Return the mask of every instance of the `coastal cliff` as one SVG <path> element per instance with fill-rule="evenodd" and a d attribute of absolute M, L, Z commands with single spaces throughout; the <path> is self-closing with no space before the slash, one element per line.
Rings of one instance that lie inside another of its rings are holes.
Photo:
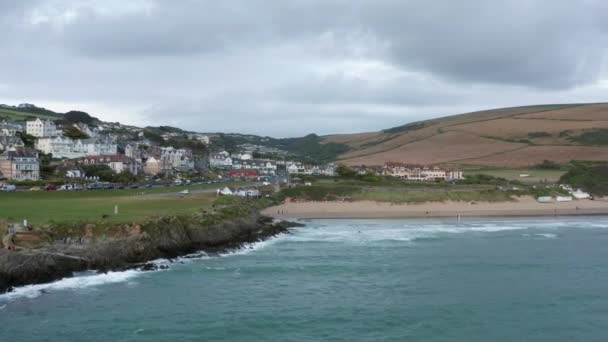
<path fill-rule="evenodd" d="M 91 224 L 80 227 L 75 227 L 73 231 L 82 232 L 78 238 L 56 240 L 44 247 L 17 251 L 0 250 L 0 293 L 10 291 L 12 287 L 47 282 L 70 276 L 76 271 L 95 270 L 102 272 L 141 267 L 145 269 L 152 267 L 145 262 L 160 258 L 171 258 L 199 251 L 212 253 L 239 247 L 246 243 L 263 240 L 283 232 L 296 224 L 284 221 L 276 223 L 270 218 L 261 215 L 256 211 L 252 211 L 248 214 L 235 219 L 211 222 L 202 215 L 166 216 L 152 219 L 140 225 L 120 225 L 121 233 L 110 237 L 97 238 L 90 232 L 97 227 Z"/>

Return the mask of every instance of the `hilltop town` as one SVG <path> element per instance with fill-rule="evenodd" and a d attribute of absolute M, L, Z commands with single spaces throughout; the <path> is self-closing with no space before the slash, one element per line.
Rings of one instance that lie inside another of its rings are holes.
<path fill-rule="evenodd" d="M 41 186 L 46 184 L 96 182 L 128 183 L 158 180 L 182 181 L 208 178 L 255 179 L 290 174 L 315 174 L 331 176 L 335 171 L 335 163 L 326 163 L 275 147 L 255 144 L 242 139 L 248 136 L 189 132 L 167 126 L 142 128 L 101 121 L 83 112 L 73 112 L 58 114 L 30 104 L 23 104 L 16 106 L 0 105 L 0 181 L 13 184 L 28 184 Z M 234 142 L 240 140 L 240 145 Z"/>

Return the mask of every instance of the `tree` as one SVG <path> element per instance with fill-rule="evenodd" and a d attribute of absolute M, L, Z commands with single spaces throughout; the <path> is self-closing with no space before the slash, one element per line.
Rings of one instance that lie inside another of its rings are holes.
<path fill-rule="evenodd" d="M 65 120 L 72 123 L 84 123 L 88 125 L 94 124 L 97 120 L 96 118 L 90 116 L 88 113 L 80 111 L 70 111 L 64 114 L 64 120 Z"/>
<path fill-rule="evenodd" d="M 125 170 L 115 176 L 113 181 L 119 183 L 125 183 L 125 184 L 137 182 L 139 180 L 137 176 L 133 174 L 129 171 Z"/>
<path fill-rule="evenodd" d="M 64 136 L 68 137 L 72 139 L 87 139 L 90 137 L 89 136 L 81 131 L 77 128 L 73 126 L 69 126 L 64 129 Z"/>
<path fill-rule="evenodd" d="M 341 165 L 336 168 L 336 173 L 340 176 L 344 178 L 351 178 L 356 176 L 358 172 L 353 169 L 344 165 Z"/>
<path fill-rule="evenodd" d="M 87 176 L 98 177 L 100 181 L 113 182 L 114 180 L 114 173 L 111 168 L 107 165 L 81 165 Z"/>
<path fill-rule="evenodd" d="M 26 147 L 33 148 L 34 148 L 36 137 L 33 136 L 25 133 L 23 132 L 17 132 L 16 136 L 20 137 Z"/>

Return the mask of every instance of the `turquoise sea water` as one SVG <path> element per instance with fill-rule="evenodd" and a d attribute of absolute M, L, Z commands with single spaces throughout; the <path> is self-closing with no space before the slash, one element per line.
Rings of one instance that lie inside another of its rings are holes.
<path fill-rule="evenodd" d="M 477 219 L 459 223 L 448 220 L 312 220 L 304 227 L 246 250 L 220 257 L 205 257 L 174 262 L 169 270 L 145 273 L 132 271 L 102 275 L 86 275 L 45 285 L 21 288 L 11 294 L 0 296 L 0 341 L 17 341 L 608 341 L 608 217 L 580 217 L 574 218 L 516 219 Z"/>

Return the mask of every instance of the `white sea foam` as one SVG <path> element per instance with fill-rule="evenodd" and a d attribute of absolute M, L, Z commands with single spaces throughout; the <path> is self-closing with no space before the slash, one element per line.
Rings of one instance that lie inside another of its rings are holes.
<path fill-rule="evenodd" d="M 479 220 L 472 219 L 460 222 L 444 220 L 409 220 L 400 222 L 391 220 L 372 220 L 350 221 L 338 220 L 332 221 L 322 220 L 310 222 L 307 227 L 294 229 L 295 234 L 289 237 L 287 241 L 300 242 L 345 242 L 354 244 L 381 241 L 414 242 L 423 239 L 432 239 L 444 237 L 454 234 L 475 233 L 493 233 L 515 231 L 530 231 L 531 236 L 550 239 L 559 237 L 554 231 L 565 228 L 608 228 L 608 221 L 593 221 L 569 219 L 560 220 L 512 219 Z M 540 233 L 534 233 L 540 229 Z"/>
<path fill-rule="evenodd" d="M 123 282 L 127 281 L 135 277 L 142 272 L 137 270 L 127 270 L 128 271 L 102 273 L 98 274 L 94 273 L 89 273 L 77 275 L 73 277 L 65 278 L 54 282 L 43 284 L 28 285 L 16 288 L 11 292 L 0 295 L 0 301 L 8 300 L 9 301 L 18 298 L 35 298 L 47 292 L 82 289 L 108 284 Z"/>
<path fill-rule="evenodd" d="M 556 238 L 559 236 L 556 234 L 548 233 L 544 233 L 542 234 L 535 234 L 535 236 L 551 239 Z"/>
<path fill-rule="evenodd" d="M 71 277 L 64 278 L 50 283 L 42 284 L 28 285 L 15 288 L 10 292 L 4 294 L 0 294 L 0 303 L 20 298 L 35 298 L 45 293 L 67 290 L 77 290 L 115 283 L 128 282 L 140 275 L 148 272 L 135 269 L 125 271 L 104 273 L 84 272 Z M 159 266 L 165 266 L 169 267 L 176 262 L 181 263 L 189 263 L 196 260 L 207 259 L 214 257 L 201 251 L 173 259 L 157 259 L 149 262 Z M 278 240 L 278 237 L 274 237 L 264 241 L 246 244 L 241 248 L 217 255 L 221 257 L 246 254 L 267 246 Z M 154 271 L 163 271 L 169 269 L 165 267 Z M 0 310 L 6 306 L 0 306 Z"/>
<path fill-rule="evenodd" d="M 249 243 L 244 244 L 239 248 L 234 249 L 223 252 L 218 254 L 219 257 L 224 257 L 249 254 L 250 253 L 261 249 L 269 246 L 279 241 L 283 238 L 287 236 L 287 234 L 280 234 L 269 238 L 265 240 Z"/>

